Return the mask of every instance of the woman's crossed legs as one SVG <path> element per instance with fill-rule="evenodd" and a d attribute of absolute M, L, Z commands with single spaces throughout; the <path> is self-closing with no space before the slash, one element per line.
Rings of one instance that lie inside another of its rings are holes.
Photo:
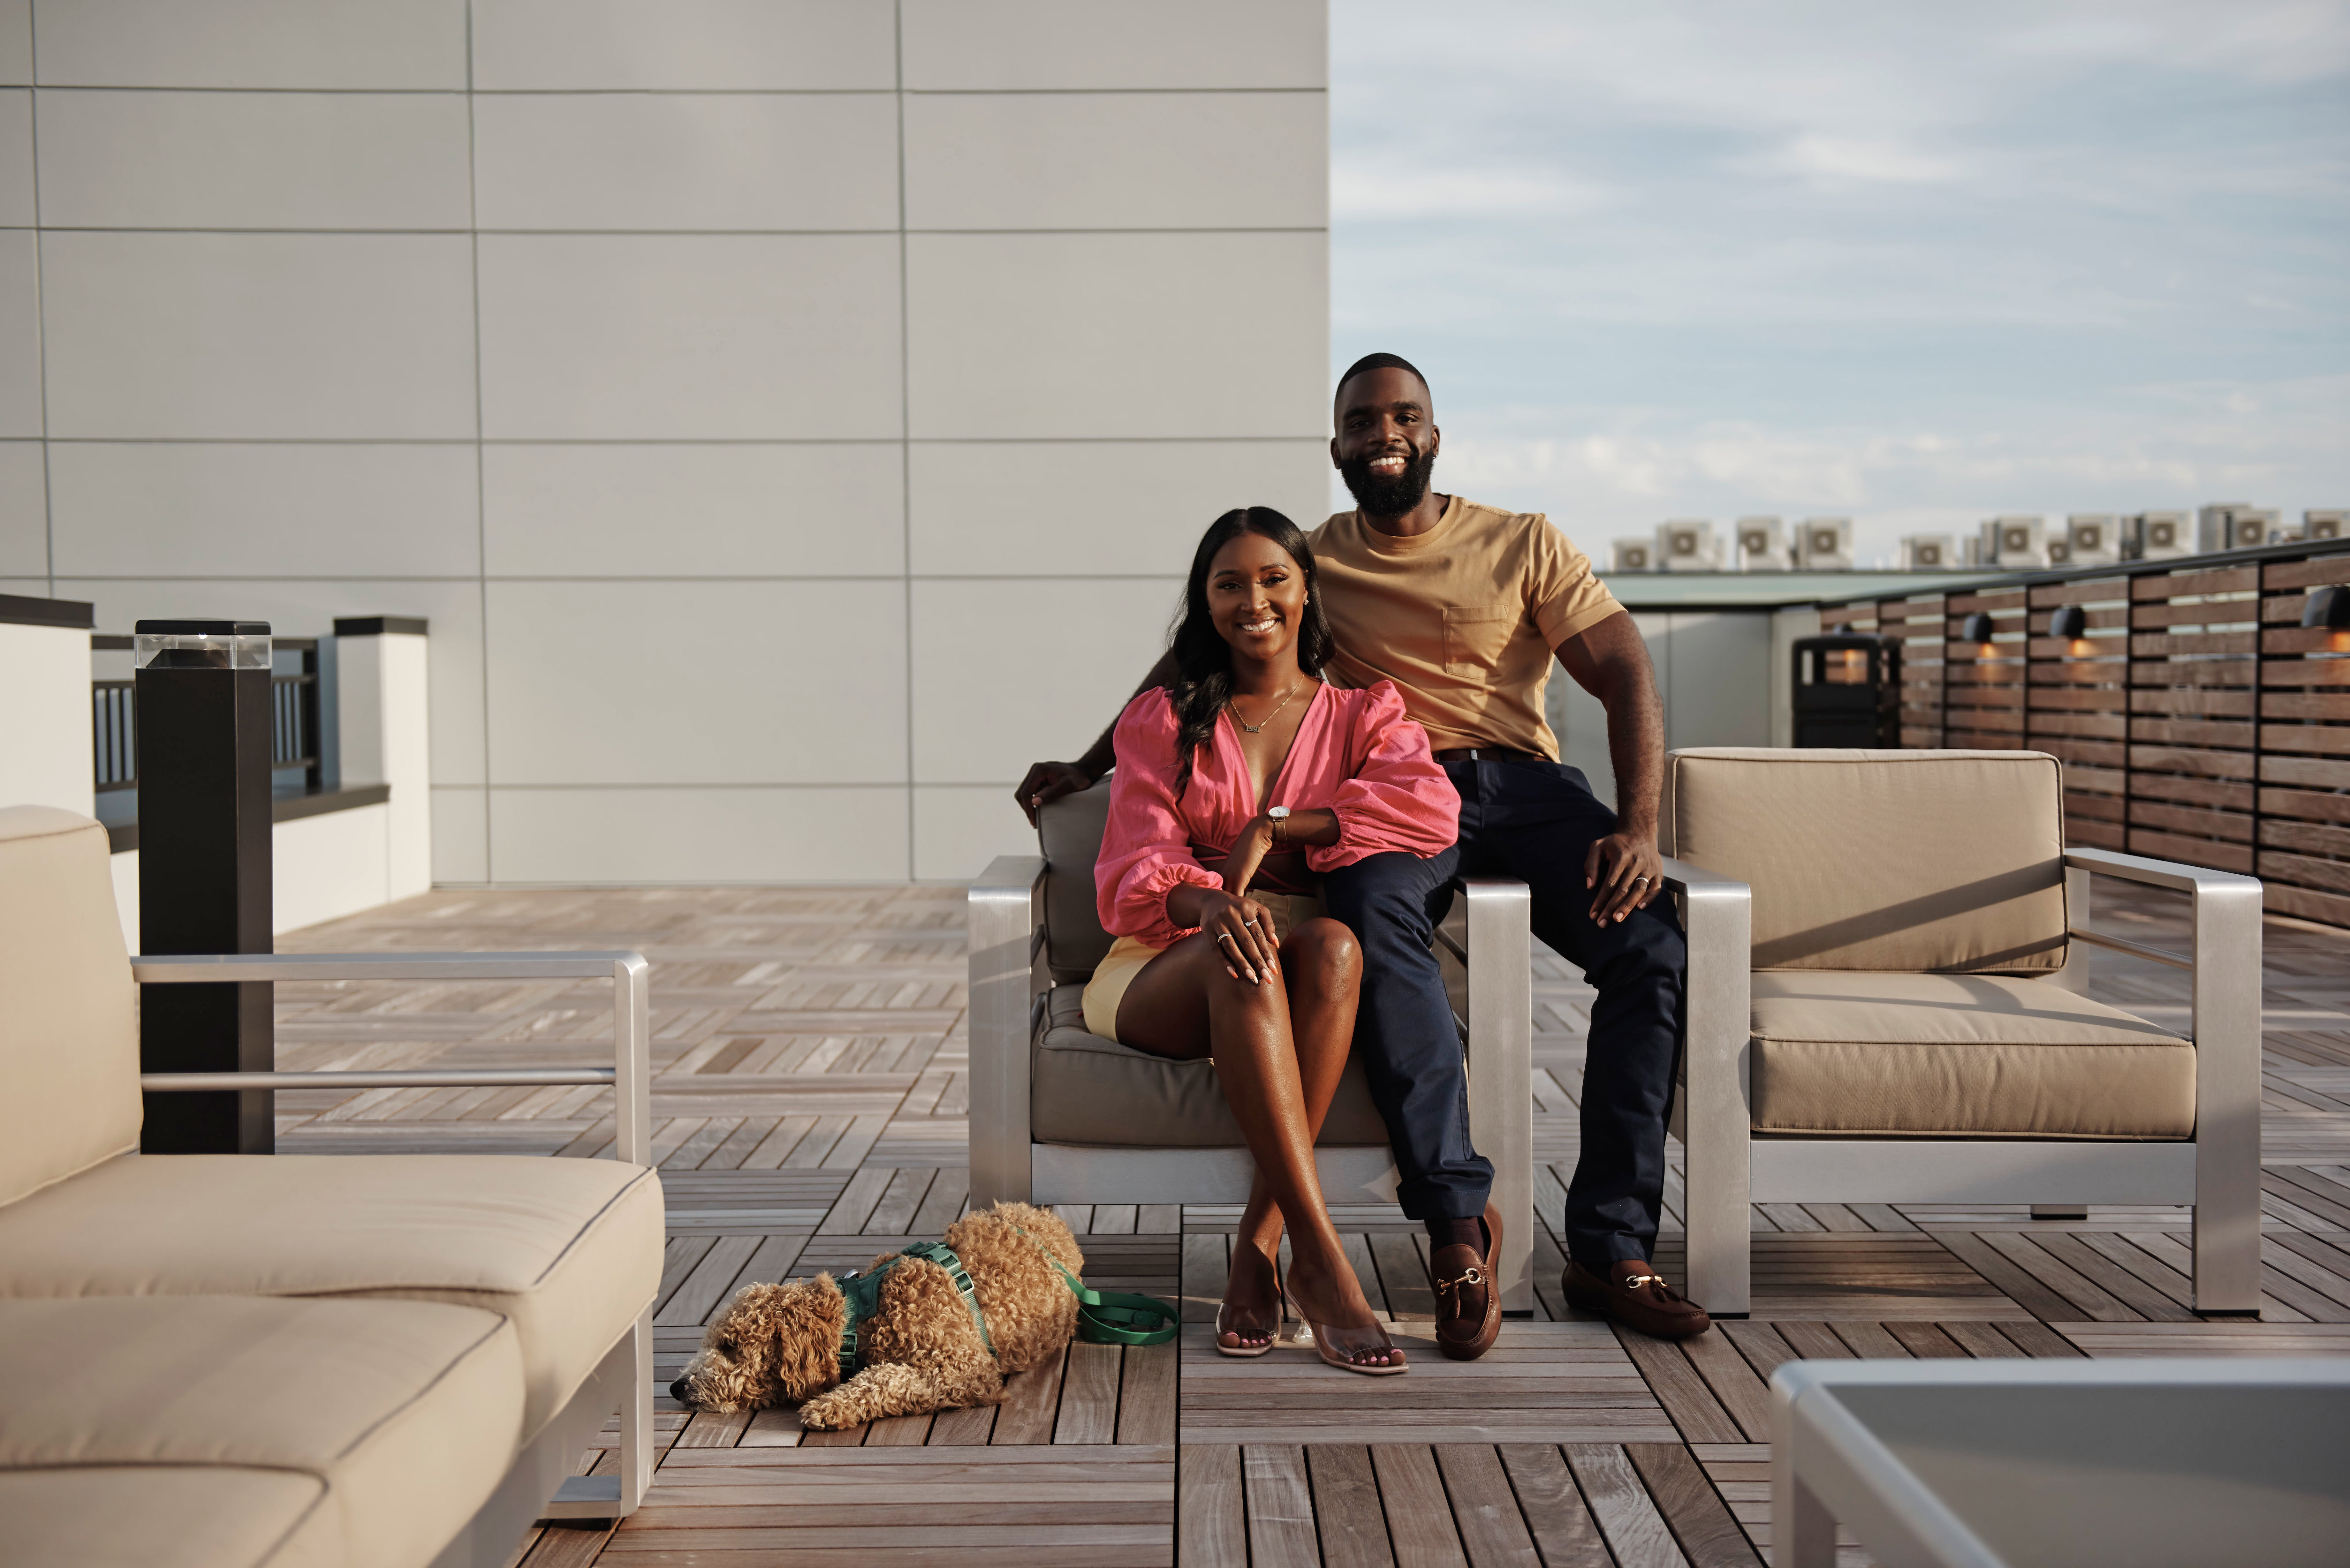
<path fill-rule="evenodd" d="M 1256 1173 L 1235 1245 L 1224 1299 L 1232 1313 L 1222 1341 L 1229 1348 L 1251 1348 L 1270 1342 L 1280 1322 L 1274 1262 L 1286 1219 L 1293 1237 L 1288 1292 L 1341 1356 L 1363 1366 L 1401 1366 L 1406 1355 L 1388 1343 L 1360 1289 L 1323 1201 L 1312 1152 L 1351 1048 L 1361 974 L 1361 954 L 1351 931 L 1339 921 L 1316 917 L 1298 923 L 1280 945 L 1279 969 L 1255 983 L 1235 976 L 1213 937 L 1200 931 L 1173 944 L 1137 973 L 1118 1007 L 1118 1038 L 1134 1048 L 1181 1060 L 1209 1056 L 1254 1159 Z"/>

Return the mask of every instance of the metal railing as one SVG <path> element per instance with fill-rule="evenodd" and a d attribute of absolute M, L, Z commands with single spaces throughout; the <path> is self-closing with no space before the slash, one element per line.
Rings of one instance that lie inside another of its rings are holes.
<path fill-rule="evenodd" d="M 304 794 L 317 794 L 323 788 L 318 639 L 281 637 L 273 640 L 273 654 L 299 653 L 300 670 L 273 674 L 271 695 L 272 740 L 271 772 L 302 769 Z M 135 680 L 99 680 L 92 681 L 94 787 L 99 794 L 135 789 L 139 779 Z M 103 651 L 129 651 L 133 639 L 113 634 L 92 636 L 92 649 Z"/>
<path fill-rule="evenodd" d="M 1821 606 L 1823 630 L 1876 634 L 1901 643 L 1901 746 L 2045 751 L 2064 762 L 2066 842 L 2259 877 L 2271 911 L 2350 927 L 2350 632 L 2302 623 L 2313 593 L 2350 583 L 2350 541 L 2312 541 L 2177 559 L 2051 573 L 1950 592 Z"/>

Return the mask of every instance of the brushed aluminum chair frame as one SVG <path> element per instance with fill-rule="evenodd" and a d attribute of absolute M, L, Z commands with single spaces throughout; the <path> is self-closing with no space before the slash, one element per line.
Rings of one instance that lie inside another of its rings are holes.
<path fill-rule="evenodd" d="M 634 951 L 176 955 L 132 957 L 133 978 L 141 984 L 330 981 L 612 980 L 615 1064 L 608 1068 L 503 1068 L 141 1074 L 146 1093 L 342 1088 L 609 1085 L 615 1088 L 614 1156 L 624 1163 L 650 1165 L 649 963 Z M 565 1407 L 515 1460 L 496 1492 L 436 1561 L 434 1568 L 496 1568 L 510 1560 L 516 1542 L 536 1519 L 616 1519 L 632 1513 L 643 1501 L 654 1463 L 652 1312 L 649 1305 Z M 616 1409 L 619 1414 L 620 1459 L 618 1475 L 581 1477 L 571 1472 Z"/>
<path fill-rule="evenodd" d="M 1236 1204 L 1245 1201 L 1253 1168 L 1246 1148 L 1099 1147 L 1037 1143 L 1031 1135 L 1031 1066 L 1049 988 L 1041 889 L 1046 863 L 1041 857 L 999 857 L 969 888 L 971 1193 L 973 1205 L 1013 1199 L 1045 1204 L 1151 1203 Z M 1500 1282 L 1505 1314 L 1530 1315 L 1533 1310 L 1532 1020 L 1530 893 L 1522 882 L 1473 877 L 1439 935 L 1466 1043 L 1471 1123 L 1478 1147 L 1494 1164 L 1493 1202 L 1503 1218 Z M 1321 1147 L 1316 1167 L 1327 1199 L 1333 1203 L 1393 1203 L 1397 1171 L 1387 1147 Z"/>
<path fill-rule="evenodd" d="M 2260 1299 L 2261 883 L 2248 877 L 2093 848 L 2064 852 L 2071 939 L 2189 971 L 2192 980 L 2190 1037 L 2196 1049 L 2196 1125 L 2191 1139 L 2153 1142 L 2025 1139 L 1752 1137 L 1751 1108 L 1751 894 L 1747 887 L 1668 859 L 1666 881 L 1680 903 L 1690 953 L 1689 1006 L 1681 1091 L 1676 1099 L 1673 1127 L 1687 1150 L 1688 1293 L 1716 1316 L 1742 1316 L 1752 1310 L 1750 1202 L 2030 1203 L 2045 1217 L 2097 1204 L 2191 1206 L 2195 1307 L 2199 1313 L 2257 1314 Z M 2092 874 L 2186 893 L 2191 901 L 2192 950 L 2187 957 L 2088 929 Z"/>

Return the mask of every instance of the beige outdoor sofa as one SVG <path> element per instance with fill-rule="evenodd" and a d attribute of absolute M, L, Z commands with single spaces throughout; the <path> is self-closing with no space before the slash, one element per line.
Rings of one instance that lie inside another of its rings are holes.
<path fill-rule="evenodd" d="M 1688 1290 L 1719 1315 L 1750 1311 L 1750 1201 L 2030 1204 L 2047 1213 L 2093 1203 L 2192 1206 L 2195 1305 L 2205 1313 L 2259 1308 L 2261 884 L 2249 877 L 2095 849 L 2065 848 L 2059 761 L 2031 752 L 1700 749 L 1669 755 L 1660 837 L 1677 868 L 1705 873 L 1679 886 L 1690 951 L 1687 1043 L 1674 1124 L 1687 1148 Z M 2088 999 L 2064 975 L 2073 941 L 2088 941 L 2189 970 L 2194 985 L 2186 1035 Z M 2179 956 L 2087 930 L 2092 873 L 2181 891 L 2192 898 L 2193 953 Z"/>
<path fill-rule="evenodd" d="M 640 1501 L 650 1469 L 650 1314 L 663 1248 L 663 1197 L 646 1149 L 645 962 L 637 954 L 308 955 L 131 960 L 113 905 L 105 828 L 67 811 L 26 806 L 0 809 L 0 1563 L 246 1565 L 504 1563 L 533 1518 L 625 1515 Z M 242 1075 L 237 1085 L 276 1088 L 472 1083 L 615 1083 L 619 1160 L 480 1157 L 142 1156 L 136 981 L 593 978 L 615 981 L 615 1068 Z M 580 1455 L 617 1409 L 622 1448 L 618 1475 L 572 1477 Z"/>
<path fill-rule="evenodd" d="M 1150 1056 L 1087 1033 L 1080 1005 L 1086 981 L 1112 943 L 1097 919 L 1094 869 L 1107 820 L 1109 782 L 1048 805 L 1040 815 L 1041 857 L 1000 857 L 969 889 L 972 1202 L 1014 1199 L 1044 1204 L 1243 1203 L 1253 1172 L 1251 1159 L 1210 1064 Z M 1464 1034 L 1473 1140 L 1496 1168 L 1492 1199 L 1504 1218 L 1501 1280 L 1505 1312 L 1532 1312 L 1531 941 L 1528 891 L 1522 882 L 1471 879 L 1438 940 Z M 1357 1062 L 1349 1062 L 1317 1145 L 1317 1171 L 1332 1205 L 1394 1202 L 1396 1174 L 1391 1151 Z"/>

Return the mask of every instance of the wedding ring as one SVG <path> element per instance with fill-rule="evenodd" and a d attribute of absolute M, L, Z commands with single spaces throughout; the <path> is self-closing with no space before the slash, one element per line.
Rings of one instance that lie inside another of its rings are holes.
<path fill-rule="evenodd" d="M 1635 885 L 1645 885 L 1648 883 L 1650 878 L 1644 877 L 1638 877 L 1633 879 Z"/>

